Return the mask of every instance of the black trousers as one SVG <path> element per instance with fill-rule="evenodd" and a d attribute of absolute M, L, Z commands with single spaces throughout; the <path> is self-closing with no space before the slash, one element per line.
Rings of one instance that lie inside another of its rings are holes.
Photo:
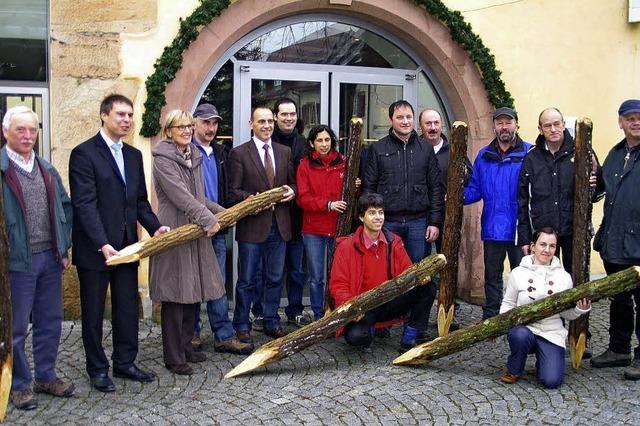
<path fill-rule="evenodd" d="M 506 241 L 499 241 L 485 240 L 483 243 L 485 274 L 484 272 L 485 284 L 485 304 L 483 307 L 483 320 L 498 315 L 502 300 L 503 292 L 503 276 L 505 256 L 508 256 L 511 269 L 513 269 L 519 265 L 523 255 L 522 249 L 512 242 Z"/>
<path fill-rule="evenodd" d="M 569 236 L 559 236 L 558 239 L 558 245 L 557 245 L 560 250 L 560 256 L 556 250 L 556 257 L 560 257 L 561 257 L 564 270 L 570 274 L 572 274 L 572 258 L 573 238 L 570 234 Z"/>
<path fill-rule="evenodd" d="M 111 290 L 113 352 L 112 356 L 113 366 L 115 370 L 125 370 L 132 366 L 136 358 L 138 350 L 138 303 L 137 264 L 133 265 L 120 265 L 108 271 L 101 271 L 81 268 L 77 268 L 80 285 L 80 296 L 82 316 L 82 336 L 86 359 L 86 369 L 90 376 L 108 372 L 109 364 L 102 345 L 104 308 L 108 286 Z"/>
<path fill-rule="evenodd" d="M 196 321 L 196 312 L 199 312 L 200 304 L 183 304 L 171 302 L 162 302 L 161 307 L 161 323 L 163 347 L 163 353 L 164 363 L 169 366 L 181 365 L 186 363 L 187 353 L 191 354 L 193 350 L 191 342 Z"/>
<path fill-rule="evenodd" d="M 640 289 L 636 289 L 628 292 L 621 293 L 611 298 L 610 311 L 610 324 L 609 333 L 610 337 L 609 348 L 612 352 L 623 354 L 629 354 L 631 351 L 631 338 L 635 328 L 636 336 L 640 342 Z M 613 264 L 603 260 L 605 269 L 608 275 L 621 271 L 633 265 L 627 265 Z M 634 356 L 640 358 L 640 346 L 634 350 Z M 634 300 L 635 302 L 635 312 L 634 309 Z"/>
<path fill-rule="evenodd" d="M 399 318 L 409 312 L 409 321 L 408 325 L 417 329 L 419 333 L 425 332 L 427 327 L 431 307 L 435 298 L 436 290 L 435 284 L 431 283 L 425 285 L 419 286 L 389 302 L 378 307 L 366 313 L 360 321 L 349 323 L 345 328 L 345 339 L 348 344 L 355 346 L 368 346 L 373 341 L 373 335 L 372 330 L 375 323 L 387 321 Z"/>

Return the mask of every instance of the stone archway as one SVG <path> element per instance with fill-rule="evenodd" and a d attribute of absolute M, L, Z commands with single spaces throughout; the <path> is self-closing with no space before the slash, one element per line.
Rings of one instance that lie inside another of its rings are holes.
<path fill-rule="evenodd" d="M 273 21 L 300 14 L 329 12 L 349 16 L 372 23 L 385 29 L 400 38 L 416 52 L 431 69 L 447 96 L 455 119 L 468 122 L 471 151 L 469 157 L 474 158 L 479 149 L 493 137 L 491 118 L 494 108 L 490 103 L 477 65 L 470 59 L 467 51 L 452 39 L 448 28 L 410 0 L 393 1 L 393 11 L 389 7 L 389 2 L 384 0 L 299 0 L 274 0 L 267 2 L 255 2 L 247 0 L 237 0 L 202 30 L 197 37 L 183 53 L 182 67 L 165 89 L 166 105 L 162 112 L 175 108 L 191 109 L 200 87 L 204 84 L 213 65 L 235 42 L 251 31 Z M 459 270 L 460 285 L 459 296 L 471 302 L 480 302 L 484 299 L 483 278 L 482 245 L 480 238 L 480 205 L 465 207 L 464 236 L 461 247 Z"/>

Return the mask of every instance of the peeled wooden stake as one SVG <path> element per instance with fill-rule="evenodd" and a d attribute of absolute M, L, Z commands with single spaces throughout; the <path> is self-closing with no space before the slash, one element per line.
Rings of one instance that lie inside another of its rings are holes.
<path fill-rule="evenodd" d="M 231 378 L 248 373 L 262 366 L 293 354 L 334 335 L 335 331 L 351 322 L 359 319 L 365 313 L 392 300 L 417 286 L 428 283 L 431 279 L 432 275 L 442 269 L 447 264 L 444 256 L 440 254 L 430 256 L 415 264 L 396 277 L 383 283 L 379 286 L 355 297 L 344 303 L 322 318 L 283 337 L 272 341 L 262 346 L 226 375 L 225 378 Z"/>
<path fill-rule="evenodd" d="M 455 298 L 457 289 L 458 269 L 458 257 L 462 230 L 464 181 L 466 173 L 466 160 L 468 127 L 465 122 L 455 121 L 452 127 L 452 135 L 450 147 L 447 181 L 447 190 L 445 220 L 443 229 L 442 246 L 442 252 L 449 261 L 441 273 L 439 290 L 437 319 L 439 336 L 447 335 L 453 319 Z"/>
<path fill-rule="evenodd" d="M 560 292 L 541 300 L 517 307 L 504 313 L 486 320 L 478 324 L 458 330 L 427 343 L 414 347 L 393 361 L 394 365 L 422 365 L 434 360 L 465 349 L 481 341 L 507 333 L 513 327 L 519 325 L 525 325 L 575 307 L 576 301 L 585 298 L 595 301 L 637 288 L 640 284 L 640 268 L 635 266 L 601 279 L 587 283 L 566 291 Z"/>
<path fill-rule="evenodd" d="M 166 233 L 128 246 L 119 251 L 119 255 L 111 257 L 105 262 L 110 266 L 121 264 L 136 262 L 144 258 L 161 253 L 172 248 L 204 236 L 206 231 L 198 225 L 188 224 L 174 229 Z M 221 229 L 233 226 L 236 222 L 249 215 L 255 214 L 282 200 L 287 191 L 286 187 L 278 187 L 253 196 L 220 213 L 215 214 Z"/>

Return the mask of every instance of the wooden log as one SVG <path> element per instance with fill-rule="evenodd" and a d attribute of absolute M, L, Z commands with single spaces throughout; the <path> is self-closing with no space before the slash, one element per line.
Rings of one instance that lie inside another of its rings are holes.
<path fill-rule="evenodd" d="M 12 381 L 12 364 L 13 360 L 12 347 L 12 320 L 11 289 L 9 281 L 8 264 L 8 241 L 4 216 L 3 200 L 2 179 L 0 174 L 0 423 L 4 420 L 8 403 Z"/>
<path fill-rule="evenodd" d="M 347 159 L 341 195 L 341 200 L 346 202 L 346 208 L 344 212 L 339 214 L 337 224 L 336 237 L 349 235 L 352 231 L 353 223 L 356 213 L 357 194 L 356 179 L 358 178 L 363 139 L 362 134 L 363 121 L 362 118 L 355 117 L 350 120 L 348 145 L 346 155 Z M 328 285 L 333 254 L 333 248 L 328 250 L 326 274 L 327 278 L 324 293 L 324 306 L 325 312 L 330 312 L 334 307 L 334 302 L 328 289 Z"/>
<path fill-rule="evenodd" d="M 288 356 L 334 335 L 335 331 L 353 321 L 357 321 L 367 312 L 392 300 L 419 285 L 423 285 L 431 280 L 432 275 L 442 269 L 446 263 L 445 257 L 441 254 L 428 257 L 413 265 L 401 274 L 394 278 L 383 283 L 379 286 L 355 297 L 344 303 L 322 318 L 283 337 L 272 341 L 262 346 L 227 374 L 224 378 L 231 378 L 248 373 L 262 366 Z"/>
<path fill-rule="evenodd" d="M 452 332 L 445 336 L 439 337 L 432 341 L 415 347 L 394 360 L 393 365 L 422 365 L 434 360 L 465 349 L 481 341 L 507 333 L 513 327 L 519 325 L 525 325 L 575 307 L 576 301 L 585 298 L 595 301 L 637 288 L 640 284 L 640 267 L 634 266 L 605 278 L 587 283 L 563 292 L 556 293 L 544 299 L 517 307 L 504 313 L 486 320 L 481 323 Z"/>
<path fill-rule="evenodd" d="M 206 231 L 197 224 L 189 224 L 174 229 L 166 233 L 128 246 L 119 251 L 119 255 L 111 257 L 105 262 L 110 266 L 121 264 L 136 262 L 143 258 L 158 254 L 177 246 L 204 236 Z M 278 187 L 248 198 L 228 209 L 215 215 L 221 229 L 233 226 L 236 222 L 249 215 L 255 214 L 282 200 L 287 191 L 286 187 Z"/>
<path fill-rule="evenodd" d="M 458 268 L 458 257 L 462 230 L 464 183 L 466 173 L 466 162 L 468 127 L 466 123 L 457 120 L 452 127 L 452 136 L 449 151 L 445 221 L 442 233 L 442 252 L 448 260 L 447 264 L 441 273 L 439 289 L 437 322 L 439 337 L 448 334 L 450 326 L 453 320 L 455 299 L 457 290 Z"/>
<path fill-rule="evenodd" d="M 577 121 L 576 130 L 574 162 L 576 171 L 574 197 L 572 270 L 572 278 L 575 287 L 589 281 L 592 228 L 591 220 L 592 214 L 592 200 L 593 190 L 590 186 L 589 181 L 593 168 L 593 164 L 591 144 L 592 136 L 592 123 L 589 118 L 583 117 Z M 569 349 L 571 356 L 573 369 L 579 368 L 586 346 L 586 342 L 588 334 L 588 314 L 570 322 L 569 331 Z"/>

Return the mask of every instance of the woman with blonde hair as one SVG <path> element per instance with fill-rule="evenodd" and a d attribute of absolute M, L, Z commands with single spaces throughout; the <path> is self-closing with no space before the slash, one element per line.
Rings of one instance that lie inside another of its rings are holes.
<path fill-rule="evenodd" d="M 161 222 L 173 228 L 192 223 L 199 225 L 206 231 L 206 236 L 184 244 L 152 257 L 150 261 L 150 297 L 155 302 L 161 302 L 161 324 L 165 367 L 176 374 L 187 375 L 194 373 L 188 362 L 203 362 L 206 358 L 205 354 L 194 351 L 190 342 L 195 324 L 197 310 L 202 302 L 220 298 L 225 294 L 224 282 L 214 255 L 210 238 L 221 228 L 213 214 L 224 210 L 221 206 L 208 200 L 205 196 L 201 165 L 203 160 L 199 150 L 191 143 L 193 128 L 193 118 L 189 112 L 174 110 L 167 114 L 162 131 L 163 139 L 152 149 L 154 186 L 158 201 L 158 217 Z"/>

